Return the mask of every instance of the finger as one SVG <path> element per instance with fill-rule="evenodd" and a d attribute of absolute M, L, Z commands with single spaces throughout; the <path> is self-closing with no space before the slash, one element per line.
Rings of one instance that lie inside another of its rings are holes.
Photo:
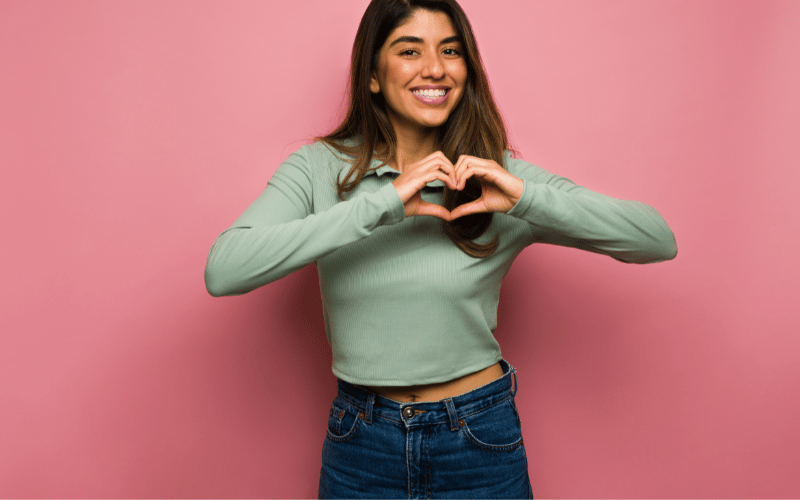
<path fill-rule="evenodd" d="M 468 160 L 467 160 L 461 167 L 458 173 L 458 185 L 457 189 L 462 190 L 464 189 L 468 180 L 473 177 L 480 173 L 475 164 Z"/>
<path fill-rule="evenodd" d="M 429 165 L 432 168 L 436 168 L 449 176 L 450 181 L 445 183 L 452 189 L 455 189 L 457 185 L 457 177 L 456 170 L 452 163 L 440 152 L 435 158 L 434 157 Z"/>
<path fill-rule="evenodd" d="M 452 166 L 452 164 L 449 160 L 440 150 L 429 155 L 417 163 L 419 165 L 442 162 L 448 164 Z"/>
<path fill-rule="evenodd" d="M 404 204 L 413 198 L 422 188 L 426 183 L 425 179 L 420 177 L 406 178 L 399 177 L 392 182 L 401 199 Z"/>
<path fill-rule="evenodd" d="M 437 158 L 447 160 L 447 158 L 440 149 L 430 154 L 421 161 L 426 161 L 430 159 Z"/>
<path fill-rule="evenodd" d="M 455 174 L 455 169 L 453 165 L 450 161 L 441 151 L 433 153 L 424 159 L 423 162 L 427 167 L 437 167 L 447 174 L 452 176 L 454 185 L 457 181 Z"/>
<path fill-rule="evenodd" d="M 478 177 L 491 183 L 495 183 L 499 182 L 499 176 L 508 172 L 495 161 L 466 155 L 462 155 L 457 162 L 455 167 L 459 183 L 458 189 L 463 190 L 467 180 L 472 177 Z"/>
<path fill-rule="evenodd" d="M 455 184 L 451 177 L 439 169 L 425 172 L 419 172 L 414 175 L 410 175 L 406 177 L 398 177 L 393 183 L 400 197 L 404 204 L 410 200 L 425 187 L 425 185 L 435 180 L 440 180 L 452 189 L 455 189 Z"/>
<path fill-rule="evenodd" d="M 466 184 L 467 180 L 474 177 L 478 179 L 483 183 L 489 183 L 503 189 L 505 188 L 500 185 L 500 172 L 491 165 L 487 165 L 482 163 L 470 162 L 463 167 L 459 174 L 459 189 L 463 189 Z"/>
<path fill-rule="evenodd" d="M 462 173 L 462 177 L 470 178 L 474 177 L 480 180 L 482 184 L 495 186 L 513 205 L 521 197 L 524 186 L 524 181 L 496 164 L 492 162 L 489 164 L 470 164 L 467 168 L 468 172 Z"/>
<path fill-rule="evenodd" d="M 449 187 L 454 189 L 456 187 L 456 183 L 454 181 L 451 176 L 439 169 L 435 169 L 437 170 L 432 170 L 421 175 L 420 179 L 424 179 L 424 185 L 435 180 L 439 180 L 446 184 Z"/>
<path fill-rule="evenodd" d="M 417 208 L 415 215 L 420 216 L 426 215 L 433 216 L 440 218 L 446 221 L 451 220 L 451 212 L 442 206 L 427 202 L 421 201 Z"/>
<path fill-rule="evenodd" d="M 457 189 L 462 191 L 463 187 L 462 182 L 462 178 L 466 164 L 472 157 L 465 155 L 461 155 L 454 166 L 456 172 L 457 182 Z M 464 179 L 465 184 L 466 179 Z"/>
<path fill-rule="evenodd" d="M 448 188 L 455 190 L 457 187 L 457 181 L 454 173 L 450 174 L 446 173 L 441 170 L 437 170 L 437 178 L 446 184 Z"/>
<path fill-rule="evenodd" d="M 451 163 L 445 158 L 434 158 L 419 167 L 421 174 L 427 178 L 426 183 L 435 179 L 427 176 L 430 174 L 435 174 L 437 179 L 442 180 L 450 189 L 455 189 L 457 185 L 457 180 L 455 171 Z"/>
<path fill-rule="evenodd" d="M 459 164 L 460 165 L 462 165 L 473 160 L 479 160 L 479 158 L 473 156 L 467 155 L 460 155 L 455 165 L 454 165 L 458 171 Z"/>
<path fill-rule="evenodd" d="M 452 165 L 449 165 L 449 161 L 448 163 L 449 167 L 441 168 L 440 166 L 439 171 L 444 173 L 447 178 L 445 182 L 450 189 L 455 189 L 458 185 L 458 177 L 456 176 L 456 172 Z"/>
<path fill-rule="evenodd" d="M 483 201 L 479 199 L 468 203 L 463 204 L 457 207 L 451 212 L 450 216 L 452 220 L 468 215 L 478 213 L 484 213 L 488 211 Z"/>
<path fill-rule="evenodd" d="M 459 159 L 457 170 L 458 184 L 457 190 L 464 190 L 466 183 L 471 177 L 477 176 L 481 171 L 482 163 L 486 160 L 466 155 Z"/>

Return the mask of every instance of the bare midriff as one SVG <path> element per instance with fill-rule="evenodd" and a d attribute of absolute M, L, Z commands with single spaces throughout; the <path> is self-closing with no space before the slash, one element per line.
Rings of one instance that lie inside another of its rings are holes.
<path fill-rule="evenodd" d="M 385 397 L 402 403 L 430 401 L 438 401 L 460 395 L 478 388 L 496 380 L 505 374 L 499 362 L 491 366 L 481 370 L 450 381 L 440 383 L 399 387 L 389 386 L 367 386 L 367 388 Z"/>

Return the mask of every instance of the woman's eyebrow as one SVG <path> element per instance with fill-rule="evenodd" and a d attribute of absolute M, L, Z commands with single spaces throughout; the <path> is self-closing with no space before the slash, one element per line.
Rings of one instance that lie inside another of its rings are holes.
<path fill-rule="evenodd" d="M 389 47 L 393 46 L 399 43 L 423 43 L 424 41 L 422 38 L 413 36 L 401 36 L 396 39 L 391 43 Z M 448 37 L 440 41 L 440 44 L 444 44 L 456 42 L 460 42 L 461 38 L 458 35 L 454 36 Z"/>

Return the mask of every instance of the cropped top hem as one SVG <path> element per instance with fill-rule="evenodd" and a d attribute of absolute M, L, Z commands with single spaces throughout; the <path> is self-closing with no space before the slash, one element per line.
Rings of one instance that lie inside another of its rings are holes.
<path fill-rule="evenodd" d="M 339 370 L 334 366 L 332 370 L 334 375 L 338 378 L 347 382 L 355 385 L 379 387 L 401 387 L 441 383 L 448 382 L 479 371 L 492 366 L 503 359 L 503 356 L 498 353 L 488 357 L 483 357 L 476 359 L 454 371 L 450 371 L 431 374 L 428 378 L 422 379 L 410 379 L 403 377 L 388 378 L 379 380 L 371 379 L 366 379 L 356 376 L 352 376 Z"/>

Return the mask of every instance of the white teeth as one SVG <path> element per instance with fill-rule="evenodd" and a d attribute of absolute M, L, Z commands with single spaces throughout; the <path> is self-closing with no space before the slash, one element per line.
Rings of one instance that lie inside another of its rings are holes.
<path fill-rule="evenodd" d="M 443 97 L 446 93 L 446 89 L 435 89 L 437 90 L 429 89 L 423 90 L 414 90 L 413 93 L 418 96 L 430 98 Z"/>

